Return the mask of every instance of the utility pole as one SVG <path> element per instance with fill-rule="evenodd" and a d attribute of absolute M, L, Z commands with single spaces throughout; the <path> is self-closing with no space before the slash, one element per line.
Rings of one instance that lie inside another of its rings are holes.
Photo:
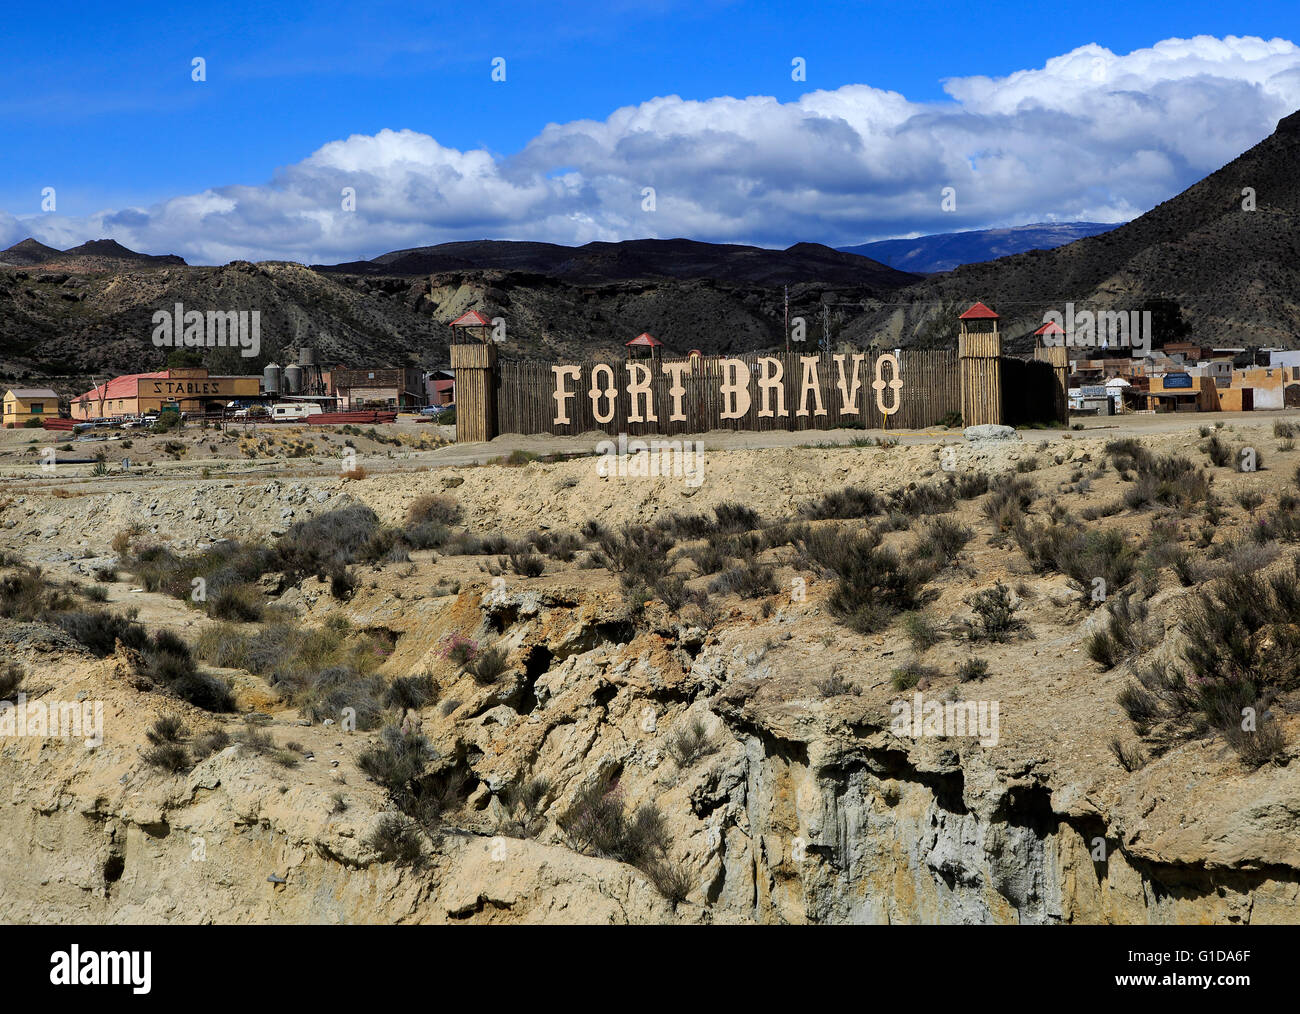
<path fill-rule="evenodd" d="M 823 351 L 828 353 L 830 349 L 828 315 L 829 317 L 829 305 L 823 302 L 823 328 L 822 347 Z"/>

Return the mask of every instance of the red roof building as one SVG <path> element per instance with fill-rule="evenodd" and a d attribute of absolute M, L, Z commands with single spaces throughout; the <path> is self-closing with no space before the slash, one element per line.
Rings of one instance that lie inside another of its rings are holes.
<path fill-rule="evenodd" d="M 469 310 L 450 323 L 450 327 L 491 327 L 491 321 L 486 318 L 476 310 Z"/>
<path fill-rule="evenodd" d="M 982 302 L 977 302 L 961 315 L 959 319 L 967 320 L 976 319 L 999 319 L 999 315 L 989 308 Z"/>
<path fill-rule="evenodd" d="M 120 401 L 137 398 L 138 381 L 144 379 L 161 379 L 170 376 L 167 370 L 158 372 L 142 373 L 119 376 L 73 399 L 73 404 L 109 402 L 116 400 Z"/>
<path fill-rule="evenodd" d="M 648 347 L 653 348 L 658 347 L 662 347 L 663 343 L 656 339 L 647 332 L 644 332 L 625 344 L 629 347 Z"/>

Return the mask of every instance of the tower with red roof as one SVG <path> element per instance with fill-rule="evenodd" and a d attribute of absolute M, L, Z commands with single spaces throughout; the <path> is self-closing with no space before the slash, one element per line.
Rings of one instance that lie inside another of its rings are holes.
<path fill-rule="evenodd" d="M 958 345 L 961 379 L 961 397 L 963 426 L 970 426 L 1002 423 L 1001 342 L 998 324 L 999 315 L 982 302 L 977 302 L 959 316 L 960 327 Z"/>

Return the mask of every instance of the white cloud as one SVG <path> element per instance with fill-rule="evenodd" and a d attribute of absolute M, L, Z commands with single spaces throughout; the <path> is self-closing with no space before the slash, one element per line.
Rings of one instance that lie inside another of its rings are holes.
<path fill-rule="evenodd" d="M 842 245 L 891 236 L 1050 220 L 1123 221 L 1178 192 L 1259 141 L 1300 104 L 1300 48 L 1285 39 L 1199 37 L 1167 40 L 1123 56 L 1091 44 L 1003 78 L 967 77 L 945 82 L 950 102 L 920 103 L 863 84 L 812 92 L 791 103 L 762 96 L 689 101 L 671 95 L 615 110 L 605 119 L 546 125 L 522 150 L 508 157 L 445 147 L 429 136 L 405 129 L 332 141 L 261 186 L 231 186 L 172 199 L 148 208 L 119 209 L 80 219 L 49 215 L 16 219 L 0 212 L 0 244 L 32 236 L 58 247 L 108 235 L 137 250 L 180 253 L 193 263 L 219 263 L 235 258 L 343 261 L 395 249 L 460 239 L 507 238 L 573 243 L 652 236 L 782 245 L 804 239 Z M 956 188 L 957 212 L 940 211 L 941 189 Z M 656 190 L 655 211 L 642 211 L 643 187 Z M 344 187 L 357 193 L 354 213 L 342 208 Z"/>

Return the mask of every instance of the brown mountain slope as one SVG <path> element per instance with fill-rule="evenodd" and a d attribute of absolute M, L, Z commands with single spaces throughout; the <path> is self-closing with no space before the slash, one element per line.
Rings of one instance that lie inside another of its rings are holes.
<path fill-rule="evenodd" d="M 916 280 L 916 276 L 887 267 L 863 255 L 842 252 L 816 243 L 798 243 L 782 251 L 743 245 L 706 243 L 685 239 L 648 239 L 617 242 L 593 242 L 580 247 L 531 242 L 489 241 L 457 242 L 391 252 L 367 261 L 317 267 L 320 271 L 359 274 L 410 275 L 455 270 L 488 269 L 529 272 L 586 283 L 658 278 L 705 279 L 739 284 L 780 285 L 814 281 L 831 284 L 897 288 Z"/>
<path fill-rule="evenodd" d="M 40 264 L 61 253 L 57 249 L 47 246 L 32 238 L 27 238 L 0 252 L 0 264 L 23 266 L 30 266 Z"/>
<path fill-rule="evenodd" d="M 1300 345 L 1300 129 L 1300 112 L 1282 119 L 1275 133 L 1212 175 L 1122 227 L 1051 251 L 1036 251 L 960 268 L 910 287 L 884 303 L 871 305 L 841 337 L 854 339 L 882 334 L 908 345 L 934 326 L 933 314 L 981 299 L 1003 315 L 1005 333 L 1015 336 L 1032 332 L 1048 309 L 1062 310 L 1067 299 L 1092 309 L 1136 309 L 1146 300 L 1171 299 L 1178 302 L 1193 339 L 1244 344 Z M 1244 189 L 1254 191 L 1256 211 L 1243 211 Z"/>

